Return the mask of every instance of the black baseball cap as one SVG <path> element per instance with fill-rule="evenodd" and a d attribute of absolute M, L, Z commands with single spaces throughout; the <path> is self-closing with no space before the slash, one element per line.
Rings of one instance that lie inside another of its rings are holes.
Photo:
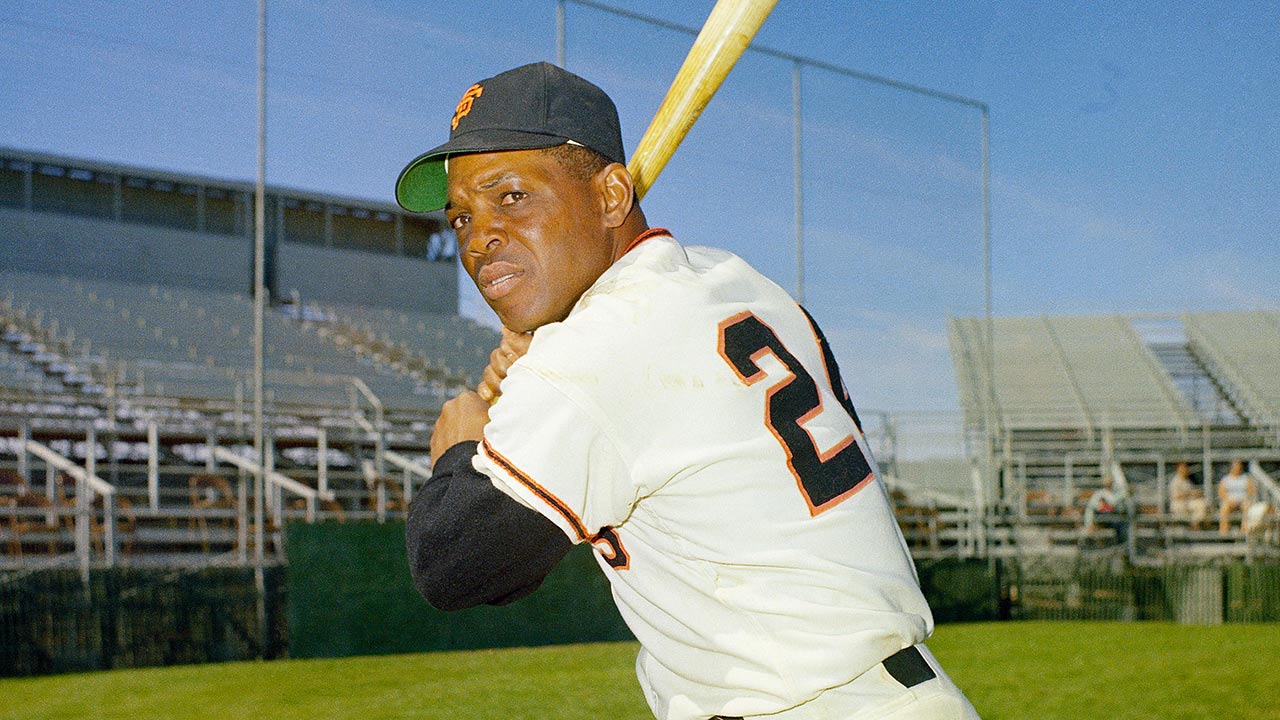
<path fill-rule="evenodd" d="M 545 148 L 570 143 L 582 145 L 615 162 L 626 163 L 616 106 L 604 91 L 580 77 L 545 61 L 518 67 L 472 85 L 463 95 L 455 110 L 449 141 L 412 160 L 400 173 L 395 190 L 397 203 L 411 212 L 427 212 L 443 208 L 447 200 L 446 161 L 449 155 Z"/>

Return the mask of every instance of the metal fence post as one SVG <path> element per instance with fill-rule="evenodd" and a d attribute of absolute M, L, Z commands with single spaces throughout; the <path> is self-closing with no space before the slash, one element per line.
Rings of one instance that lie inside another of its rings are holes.
<path fill-rule="evenodd" d="M 29 465 L 28 454 L 26 448 L 28 442 L 31 438 L 30 426 L 24 422 L 19 429 L 19 445 L 17 453 L 18 459 L 18 472 L 26 482 L 30 483 L 31 479 L 29 473 L 30 469 Z"/>
<path fill-rule="evenodd" d="M 77 557 L 82 581 L 88 590 L 90 558 L 90 503 L 88 495 L 89 491 L 86 477 L 76 477 L 75 549 Z"/>
<path fill-rule="evenodd" d="M 150 421 L 147 427 L 148 449 L 148 465 L 147 474 L 149 503 L 152 511 L 157 511 L 159 506 L 158 447 L 158 427 L 154 421 Z"/>
<path fill-rule="evenodd" d="M 317 486 L 318 490 L 322 496 L 327 494 L 328 488 L 327 433 L 322 426 L 317 432 Z"/>

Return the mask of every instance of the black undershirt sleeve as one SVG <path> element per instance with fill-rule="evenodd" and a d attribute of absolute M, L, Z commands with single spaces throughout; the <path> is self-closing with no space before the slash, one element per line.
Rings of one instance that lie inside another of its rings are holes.
<path fill-rule="evenodd" d="M 556 524 L 497 489 L 486 475 L 475 470 L 471 463 L 478 443 L 472 441 L 452 445 L 435 463 L 432 476 L 414 495 L 405 529 L 409 564 L 415 586 L 431 605 L 442 610 L 457 610 L 484 604 L 503 605 L 530 595 L 573 545 Z"/>

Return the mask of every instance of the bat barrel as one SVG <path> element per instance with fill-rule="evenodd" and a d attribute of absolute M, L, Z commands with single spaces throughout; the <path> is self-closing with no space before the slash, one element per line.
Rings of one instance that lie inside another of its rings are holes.
<path fill-rule="evenodd" d="M 637 197 L 643 197 L 746 48 L 778 0 L 719 0 L 698 35 L 658 110 L 641 140 L 628 166 L 634 181 Z"/>

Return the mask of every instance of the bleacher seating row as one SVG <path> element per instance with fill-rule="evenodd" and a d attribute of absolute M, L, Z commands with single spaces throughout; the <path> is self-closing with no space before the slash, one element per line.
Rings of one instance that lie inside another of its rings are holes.
<path fill-rule="evenodd" d="M 1233 402 L 1248 416 L 1259 424 L 1280 428 L 1280 372 L 1276 371 L 1277 360 L 1280 356 L 1280 311 L 1245 311 L 1188 314 L 1183 318 L 1189 341 L 1199 354 L 1224 381 L 1224 385 Z"/>
<path fill-rule="evenodd" d="M 250 301 L 232 293 L 0 272 L 0 420 L 0 515 L 1 564 L 104 562 L 112 536 L 117 561 L 144 563 L 238 562 L 249 553 L 255 536 L 249 499 L 254 477 L 214 452 L 249 455 L 247 369 L 252 365 Z M 996 350 L 1002 423 L 1017 439 L 1003 449 L 1005 493 L 995 504 L 893 494 L 900 527 L 917 557 L 1002 552 L 1076 553 L 1115 547 L 1113 528 L 1083 528 L 1083 505 L 1102 482 L 1102 457 L 1143 456 L 1172 445 L 1192 459 L 1211 431 L 1215 452 L 1258 446 L 1254 430 L 1206 428 L 1130 326 L 1117 317 L 1003 320 Z M 295 302 L 270 309 L 265 320 L 270 464 L 285 480 L 267 482 L 264 532 L 273 552 L 280 550 L 280 524 L 291 518 L 341 522 L 358 518 L 383 519 L 401 513 L 423 469 L 432 416 L 449 392 L 475 383 L 498 334 L 460 317 L 349 305 L 318 307 Z M 1128 463 L 1137 510 L 1133 533 L 1138 549 L 1225 554 L 1254 552 L 1258 545 L 1239 533 L 1222 537 L 1213 529 L 1195 528 L 1169 512 L 1151 459 Z M 965 408 L 981 406 L 982 329 L 974 319 L 958 319 L 951 326 Z M 24 454 L 28 440 L 40 440 L 78 467 L 92 466 L 85 453 L 92 443 L 99 476 L 114 489 L 109 498 L 85 493 L 87 508 L 76 504 L 80 488 L 69 474 Z M 379 432 L 372 408 L 349 379 L 359 377 L 387 410 Z M 1188 330 L 1193 343 L 1229 348 L 1225 339 Z M 1250 397 L 1267 397 L 1267 386 L 1254 382 Z M 418 470 L 387 462 L 388 451 Z M 1263 458 L 1272 473 L 1280 456 Z"/>
<path fill-rule="evenodd" d="M 20 449 L 12 437 L 0 445 L 0 570 L 43 565 L 75 566 L 84 554 L 94 563 L 185 565 L 242 561 L 253 545 L 253 475 L 211 455 L 210 448 L 175 436 L 157 444 L 154 462 L 144 443 L 96 443 L 95 476 L 110 485 L 111 493 L 94 492 L 65 470 L 29 452 L 19 460 Z M 404 515 L 413 487 L 421 483 L 429 460 L 419 451 L 408 451 L 396 459 L 418 466 L 413 474 L 389 462 L 379 474 L 363 445 L 328 447 L 322 469 L 317 448 L 295 443 L 274 453 L 275 469 L 297 487 L 265 485 L 264 550 L 273 554 L 281 551 L 283 523 L 292 520 L 344 522 L 358 519 L 383 520 Z M 87 444 L 64 439 L 46 443 L 78 467 L 85 467 Z M 253 457 L 249 445 L 219 445 L 235 455 Z M 316 507 L 310 512 L 300 490 L 315 494 Z M 80 517 L 88 530 L 77 531 Z M 105 544 L 113 542 L 110 554 Z"/>
<path fill-rule="evenodd" d="M 995 398 L 1004 426 L 1013 429 L 1077 427 L 1093 432 L 1103 428 L 1179 428 L 1194 424 L 1194 413 L 1150 352 L 1122 316 L 1006 317 L 994 321 Z M 975 408 L 983 406 L 987 364 L 984 323 L 979 318 L 953 318 L 948 325 L 963 405 Z"/>
<path fill-rule="evenodd" d="M 0 568 L 109 562 L 172 565 L 244 562 L 254 544 L 253 495 L 256 476 L 232 460 L 251 456 L 252 307 L 246 296 L 180 287 L 166 287 L 0 271 Z M 462 317 L 351 306 L 320 308 L 295 302 L 269 307 L 265 317 L 267 471 L 264 482 L 264 551 L 280 552 L 283 523 L 292 520 L 333 521 L 392 518 L 404 512 L 413 487 L 428 472 L 427 442 L 438 405 L 456 390 L 476 383 L 499 334 Z M 48 461 L 30 451 L 32 442 L 59 462 Z M 94 490 L 76 475 L 94 477 Z"/>
<path fill-rule="evenodd" d="M 985 374 L 995 371 L 994 398 L 1003 426 L 1012 430 L 1062 428 L 1080 428 L 1092 433 L 1105 429 L 1188 428 L 1200 424 L 1202 408 L 1191 408 L 1154 349 L 1142 339 L 1134 327 L 1135 318 L 1122 315 L 1005 317 L 991 320 L 992 350 L 986 351 L 988 325 L 980 318 L 951 318 L 948 327 L 962 405 L 975 411 L 987 401 Z M 1220 389 L 1252 426 L 1280 430 L 1280 372 L 1276 372 L 1276 358 L 1280 356 L 1280 311 L 1250 311 L 1186 313 L 1177 318 L 1189 359 L 1202 366 L 1208 383 Z"/>
<path fill-rule="evenodd" d="M 245 296 L 179 287 L 161 287 L 0 271 L 0 318 L 9 340 L 0 373 L 0 379 L 36 391 L 75 389 L 100 394 L 106 384 L 115 384 L 122 395 L 132 391 L 170 397 L 227 399 L 244 390 L 246 371 L 253 363 L 251 300 Z M 343 379 L 356 374 L 389 406 L 424 409 L 437 406 L 455 388 L 475 383 L 498 334 L 471 321 L 424 313 L 395 315 L 348 306 L 350 316 L 285 305 L 266 313 L 264 332 L 267 381 L 275 400 L 285 403 L 343 404 L 348 392 Z M 29 358 L 24 370 L 20 354 Z"/>

